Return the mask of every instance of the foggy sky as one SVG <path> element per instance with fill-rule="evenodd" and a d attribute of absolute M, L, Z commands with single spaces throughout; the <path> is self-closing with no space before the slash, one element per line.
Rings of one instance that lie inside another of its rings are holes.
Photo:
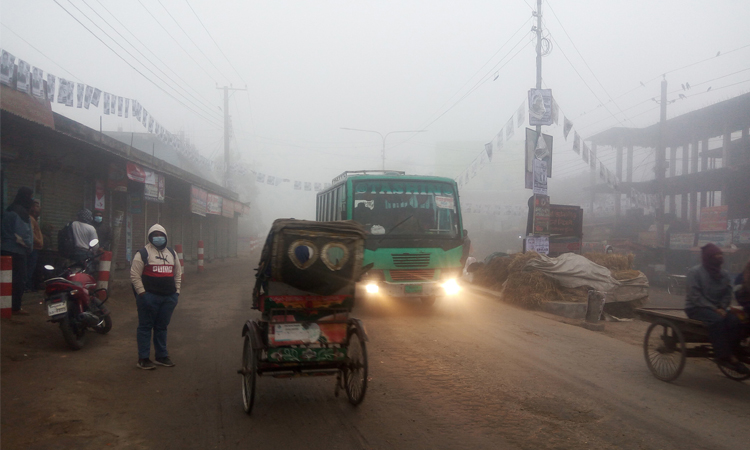
<path fill-rule="evenodd" d="M 169 90 L 139 63 L 153 67 L 114 31 L 119 31 L 153 61 L 176 71 L 207 106 L 199 109 L 213 124 L 182 107 L 126 64 L 51 0 L 9 1 L 0 2 L 0 46 L 45 71 L 122 96 L 138 99 L 157 120 L 174 134 L 184 130 L 208 158 L 222 151 L 222 92 L 215 87 L 231 84 L 248 90 L 234 93 L 230 103 L 238 152 L 253 169 L 290 179 L 325 182 L 343 171 L 380 167 L 381 138 L 375 134 L 340 130 L 341 126 L 381 131 L 429 129 L 426 133 L 390 135 L 387 142 L 387 167 L 434 174 L 434 152 L 437 142 L 478 142 L 477 148 L 466 148 L 466 165 L 498 132 L 535 84 L 535 51 L 531 29 L 533 0 L 495 1 L 289 1 L 241 2 L 188 0 L 222 50 L 218 50 L 184 0 L 63 0 L 57 1 L 145 75 Z M 553 43 L 552 54 L 543 58 L 544 87 L 551 88 L 562 111 L 584 137 L 614 126 L 647 126 L 657 122 L 659 110 L 649 98 L 658 97 L 661 74 L 666 72 L 671 91 L 687 81 L 693 86 L 689 98 L 669 105 L 669 118 L 746 92 L 750 86 L 750 70 L 725 76 L 750 67 L 750 47 L 727 53 L 750 44 L 746 21 L 750 9 L 745 1 L 556 1 L 543 3 L 544 30 Z M 555 157 L 562 176 L 585 170 L 566 142 L 556 138 Z M 54 104 L 53 110 L 98 129 L 99 114 Z M 104 129 L 143 132 L 136 120 L 104 116 Z M 294 199 L 309 204 L 291 189 L 258 186 L 276 200 Z M 143 4 L 199 63 L 195 63 L 147 13 Z M 133 58 L 84 17 L 83 12 L 137 57 Z M 147 51 L 115 21 L 102 4 L 149 47 Z M 452 105 L 485 76 L 490 78 L 451 109 Z M 514 58 L 507 57 L 499 69 L 491 69 L 515 45 Z M 167 9 L 206 56 L 182 32 L 163 7 Z M 715 56 L 720 51 L 726 54 L 682 70 L 672 71 Z M 457 164 L 455 176 L 465 168 Z"/>

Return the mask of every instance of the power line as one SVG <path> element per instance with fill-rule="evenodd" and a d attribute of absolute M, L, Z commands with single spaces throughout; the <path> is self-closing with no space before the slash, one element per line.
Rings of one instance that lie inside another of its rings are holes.
<path fill-rule="evenodd" d="M 147 50 L 155 57 L 160 58 L 144 43 L 124 24 L 99 0 L 96 0 L 99 5 L 113 17 L 115 21 L 143 46 Z M 210 105 L 209 109 L 218 108 L 216 105 L 211 105 L 209 100 L 204 97 L 175 71 L 168 65 L 164 66 L 178 79 L 183 83 L 182 86 L 187 86 L 198 96 L 202 97 L 202 102 L 206 105 Z M 94 9 L 90 6 L 88 7 L 92 9 Z"/>
<path fill-rule="evenodd" d="M 167 34 L 191 59 L 208 77 L 218 85 L 218 83 L 193 57 L 172 35 L 140 0 L 137 0 L 141 5 L 148 13 Z"/>
<path fill-rule="evenodd" d="M 228 77 L 217 67 L 213 63 L 210 59 L 202 50 L 182 27 L 176 19 L 172 15 L 166 7 L 162 4 L 161 0 L 157 0 L 160 5 L 167 13 L 170 17 L 180 29 L 206 59 L 216 71 L 228 81 L 229 81 L 229 77 Z"/>
<path fill-rule="evenodd" d="M 224 57 L 235 72 L 247 87 L 247 82 L 244 80 L 239 72 L 233 65 L 230 60 L 223 51 L 219 45 L 212 36 L 200 18 L 200 17 L 195 11 L 188 1 L 189 0 L 185 0 L 191 10 L 203 28 L 219 50 Z"/>
<path fill-rule="evenodd" d="M 81 83 L 81 79 L 77 77 L 58 63 L 49 57 L 30 43 L 25 39 L 6 25 L 5 23 L 0 22 L 5 28 L 28 45 L 61 69 L 69 74 L 71 77 Z"/>
<path fill-rule="evenodd" d="M 191 111 L 213 125 L 220 126 L 220 125 L 196 111 L 181 101 L 155 82 L 149 78 L 124 58 L 98 36 L 69 11 L 56 0 L 53 0 L 56 4 L 75 20 L 98 40 L 117 56 L 130 67 L 160 90 Z"/>
<path fill-rule="evenodd" d="M 104 23 L 111 28 L 127 43 L 134 49 L 147 61 L 151 64 L 157 69 L 166 77 L 171 81 L 171 84 L 168 83 L 171 88 L 176 91 L 174 87 L 175 85 L 181 87 L 186 94 L 191 96 L 194 99 L 199 102 L 201 102 L 201 100 L 191 94 L 179 83 L 178 83 L 173 79 L 156 64 L 145 55 L 114 27 L 92 7 L 85 1 L 87 0 L 82 0 Z M 190 101 L 194 105 L 200 108 L 204 108 L 207 106 L 209 107 L 204 110 L 210 114 L 212 113 L 220 116 L 220 113 L 211 109 L 211 105 L 204 104 L 200 105 L 197 103 Z M 154 72 L 149 69 L 154 75 L 158 77 Z M 118 43 L 119 46 L 124 49 L 124 47 Z M 166 81 L 160 78 L 160 80 L 166 83 Z M 83 15 L 88 18 L 85 14 Z M 146 66 L 141 62 L 142 65 Z M 134 55 L 128 53 L 132 56 Z M 111 38 L 112 38 L 108 35 L 107 36 Z"/>
<path fill-rule="evenodd" d="M 605 93 L 620 111 L 620 113 L 624 115 L 624 113 L 617 103 L 614 100 L 608 91 L 601 82 L 578 49 L 574 42 L 552 8 L 551 4 L 547 3 L 547 5 L 558 23 L 559 23 L 563 31 L 568 38 L 571 43 L 581 59 L 604 91 Z M 625 116 L 626 120 L 631 120 L 629 119 Z"/>

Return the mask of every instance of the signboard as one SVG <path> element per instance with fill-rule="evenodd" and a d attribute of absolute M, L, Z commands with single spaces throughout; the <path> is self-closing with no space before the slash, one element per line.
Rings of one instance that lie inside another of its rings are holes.
<path fill-rule="evenodd" d="M 750 245 L 750 230 L 741 230 L 733 232 L 733 243 L 739 245 Z"/>
<path fill-rule="evenodd" d="M 156 174 L 152 172 L 152 176 L 147 176 L 144 186 L 144 198 L 149 201 L 163 203 L 165 199 L 165 176 L 161 174 Z M 153 180 L 153 183 L 148 182 Z"/>
<path fill-rule="evenodd" d="M 655 247 L 657 246 L 657 231 L 647 231 L 645 232 L 639 232 L 638 235 L 639 236 L 638 241 L 640 244 Z"/>
<path fill-rule="evenodd" d="M 552 160 L 553 136 L 542 134 L 543 139 L 537 140 L 537 135 L 535 130 L 526 127 L 525 158 L 525 186 L 528 190 L 533 188 L 533 159 L 539 159 L 545 161 L 547 165 L 547 177 L 550 178 L 552 170 Z"/>
<path fill-rule="evenodd" d="M 552 94 L 551 89 L 531 89 L 528 91 L 529 113 L 529 126 L 548 125 L 553 125 L 552 104 Z"/>
<path fill-rule="evenodd" d="M 130 211 L 132 206 L 130 203 L 132 198 L 128 195 L 128 211 L 126 214 L 126 244 L 125 248 L 126 252 L 126 260 L 130 262 L 132 259 L 132 246 L 133 232 L 132 215 Z"/>
<path fill-rule="evenodd" d="M 235 207 L 234 206 L 234 201 L 226 199 L 223 199 L 222 204 L 222 215 L 225 217 L 230 218 L 234 218 Z"/>
<path fill-rule="evenodd" d="M 533 162 L 533 193 L 535 194 L 548 195 L 547 184 L 547 165 L 544 160 L 534 159 Z"/>
<path fill-rule="evenodd" d="M 583 211 L 581 207 L 574 205 L 560 205 L 550 204 L 550 222 L 549 229 L 550 235 L 567 236 L 565 237 L 575 236 L 580 238 L 582 235 Z"/>
<path fill-rule="evenodd" d="M 95 180 L 95 194 L 94 209 L 97 211 L 105 211 L 105 191 L 104 182 L 100 180 Z"/>
<path fill-rule="evenodd" d="M 550 242 L 548 236 L 538 236 L 534 237 L 526 237 L 526 251 L 534 251 L 538 253 L 547 255 L 550 251 Z"/>
<path fill-rule="evenodd" d="M 206 210 L 206 214 L 222 215 L 222 197 L 218 195 L 212 194 L 208 194 L 207 197 Z"/>
<path fill-rule="evenodd" d="M 191 186 L 191 212 L 202 216 L 206 216 L 207 206 L 207 192 L 200 188 L 195 186 Z"/>
<path fill-rule="evenodd" d="M 127 177 L 131 180 L 142 183 L 146 183 L 146 172 L 143 168 L 136 164 L 128 162 L 126 166 Z"/>
<path fill-rule="evenodd" d="M 132 193 L 129 195 L 130 199 L 130 214 L 143 214 L 143 199 L 137 193 Z"/>
<path fill-rule="evenodd" d="M 670 233 L 669 238 L 669 248 L 673 250 L 689 250 L 693 248 L 695 243 L 695 233 Z"/>
<path fill-rule="evenodd" d="M 234 204 L 234 212 L 239 213 L 241 214 L 243 210 L 243 204 L 240 202 L 239 201 L 235 201 Z"/>
<path fill-rule="evenodd" d="M 539 235 L 549 235 L 550 215 L 550 205 L 549 196 L 543 195 L 534 195 L 533 223 L 532 234 Z"/>
<path fill-rule="evenodd" d="M 550 237 L 549 242 L 549 252 L 553 255 L 559 255 L 565 253 L 572 253 L 581 254 L 581 240 L 579 236 L 560 236 L 558 237 Z"/>
<path fill-rule="evenodd" d="M 732 231 L 714 231 L 710 232 L 698 232 L 698 247 L 701 247 L 709 243 L 713 243 L 719 247 L 729 247 L 732 242 Z"/>
<path fill-rule="evenodd" d="M 727 231 L 728 209 L 728 205 L 722 205 L 724 206 L 705 207 L 700 209 L 700 216 L 699 231 Z"/>

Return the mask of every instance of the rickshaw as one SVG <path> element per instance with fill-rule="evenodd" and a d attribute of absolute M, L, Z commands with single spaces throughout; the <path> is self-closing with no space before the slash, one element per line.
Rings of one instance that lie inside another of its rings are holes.
<path fill-rule="evenodd" d="M 263 248 L 252 295 L 252 308 L 261 311 L 261 319 L 247 320 L 242 329 L 243 341 L 242 366 L 237 372 L 242 375 L 242 399 L 245 412 L 250 415 L 255 400 L 256 378 L 266 374 L 276 378 L 336 375 L 335 396 L 343 389 L 352 405 L 359 405 L 363 400 L 367 389 L 368 367 L 366 347 L 367 335 L 361 321 L 350 316 L 355 301 L 355 283 L 368 269 L 362 266 L 365 232 L 361 225 L 352 221 L 320 222 L 278 218 L 273 224 Z"/>
<path fill-rule="evenodd" d="M 646 332 L 644 340 L 644 355 L 647 366 L 651 372 L 657 379 L 669 382 L 675 380 L 682 374 L 687 358 L 702 358 L 713 359 L 715 355 L 709 339 L 708 329 L 702 322 L 688 318 L 682 309 L 668 308 L 640 308 L 635 310 L 636 314 L 643 320 L 651 323 Z M 719 370 L 727 377 L 733 380 L 740 381 L 750 379 L 750 375 L 740 373 L 728 367 L 717 363 Z M 733 307 L 730 313 L 737 314 L 746 326 L 750 326 L 750 319 L 741 308 Z M 741 346 L 746 353 L 750 354 L 750 337 L 745 333 L 741 342 Z"/>

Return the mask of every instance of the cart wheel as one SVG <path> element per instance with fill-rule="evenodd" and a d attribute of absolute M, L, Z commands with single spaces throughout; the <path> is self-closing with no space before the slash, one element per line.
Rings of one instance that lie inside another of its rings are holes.
<path fill-rule="evenodd" d="M 738 381 L 742 381 L 750 378 L 750 374 L 742 374 L 722 365 L 717 363 L 720 370 L 724 375 L 733 380 Z M 745 338 L 740 345 L 741 350 L 745 356 L 739 358 L 742 363 L 748 364 L 750 361 L 750 357 L 746 356 L 750 354 L 750 338 Z"/>
<path fill-rule="evenodd" d="M 665 381 L 673 381 L 679 377 L 684 368 L 686 359 L 686 345 L 682 332 L 671 322 L 666 320 L 660 319 L 651 324 L 647 330 L 644 341 L 644 354 L 648 368 L 656 378 Z"/>
<path fill-rule="evenodd" d="M 242 362 L 242 393 L 244 410 L 248 415 L 251 414 L 254 402 L 257 371 L 257 359 L 255 350 L 254 350 L 249 336 L 246 335 L 244 339 Z"/>
<path fill-rule="evenodd" d="M 346 364 L 343 370 L 344 380 L 344 386 L 349 400 L 352 405 L 359 405 L 363 400 L 366 392 L 368 373 L 368 367 L 366 347 L 365 343 L 357 329 L 351 329 L 348 333 L 348 351 Z"/>

